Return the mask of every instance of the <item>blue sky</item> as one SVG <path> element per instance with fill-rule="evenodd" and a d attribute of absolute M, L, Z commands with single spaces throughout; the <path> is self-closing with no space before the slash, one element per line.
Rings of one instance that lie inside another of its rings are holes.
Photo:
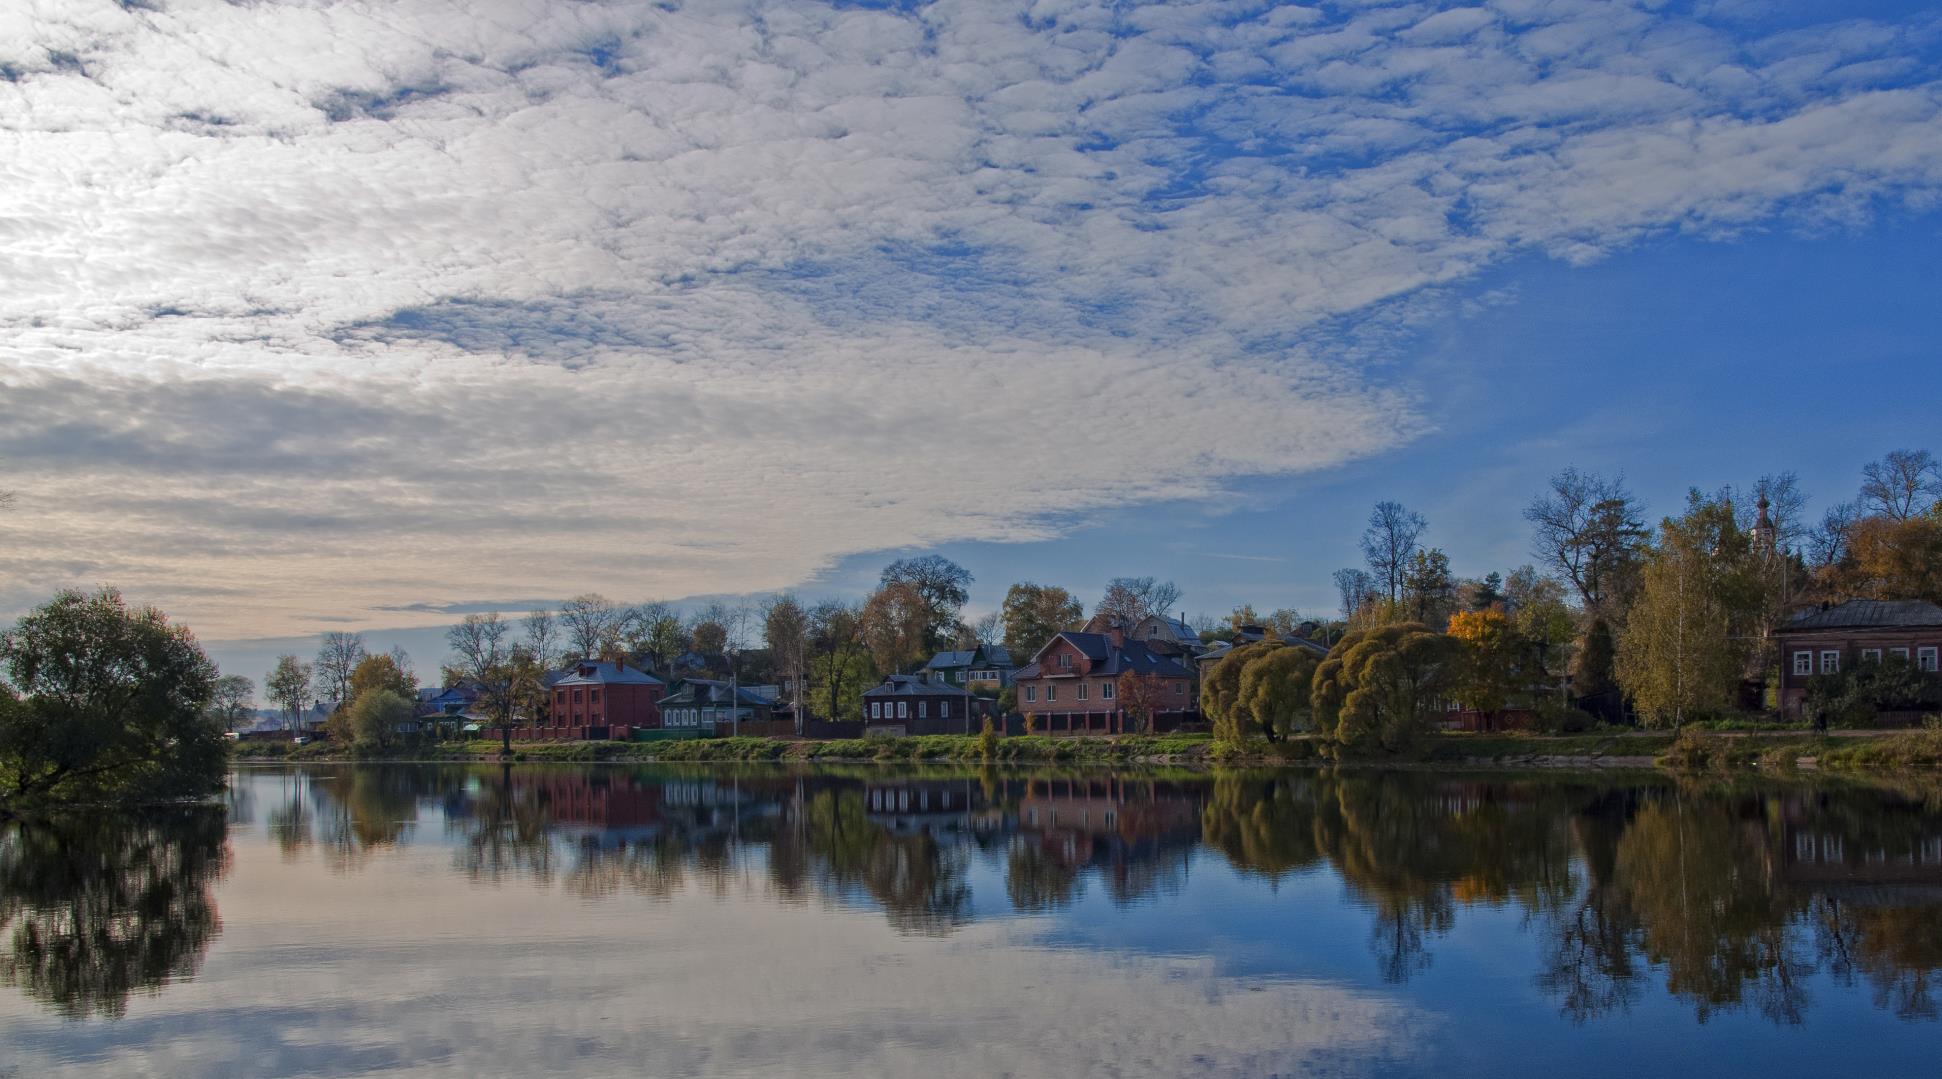
<path fill-rule="evenodd" d="M 774 592 L 857 594 L 895 553 L 938 549 L 977 574 L 973 609 L 989 609 L 1016 578 L 1063 584 L 1089 600 L 1119 572 L 1176 579 L 1189 612 L 1334 604 L 1328 574 L 1348 563 L 1371 502 L 1393 497 L 1421 511 L 1460 572 L 1510 568 L 1527 557 L 1519 509 L 1557 467 L 1623 471 L 1655 511 L 1684 493 L 1793 468 L 1819 504 L 1850 495 L 1863 461 L 1932 438 L 1942 172 L 1942 17 L 1928 5 L 1552 0 L 1266 4 L 948 3 L 869 6 L 754 0 L 562 3 L 334 0 L 299 7 L 178 0 L 154 9 L 51 1 L 0 16 L 0 195 L 11 209 L 0 275 L 0 484 L 18 495 L 0 528 L 0 617 L 68 585 L 113 583 L 198 628 L 230 665 L 250 671 L 272 647 L 329 629 L 407 629 L 425 667 L 446 612 L 599 591 L 625 601 Z"/>

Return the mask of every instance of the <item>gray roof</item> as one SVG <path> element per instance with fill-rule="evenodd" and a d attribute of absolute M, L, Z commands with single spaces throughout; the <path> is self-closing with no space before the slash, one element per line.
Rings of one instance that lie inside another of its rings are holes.
<path fill-rule="evenodd" d="M 1833 606 L 1796 612 L 1782 628 L 1782 632 L 1842 628 L 1942 627 L 1942 606 L 1919 600 L 1891 601 L 1869 600 L 1852 600 Z"/>
<path fill-rule="evenodd" d="M 662 700 L 660 705 L 697 703 L 708 704 L 726 704 L 730 682 L 718 680 L 690 678 L 682 680 L 677 691 Z M 738 706 L 771 707 L 778 705 L 779 687 L 760 685 L 739 685 L 735 687 Z"/>
<path fill-rule="evenodd" d="M 1116 648 L 1107 635 L 1072 631 L 1062 631 L 1053 639 L 1064 638 L 1094 663 L 1091 675 L 1116 676 L 1124 673 L 1153 674 L 1163 677 L 1192 678 L 1192 673 L 1173 658 L 1155 653 L 1143 642 L 1129 639 Z M 1017 677 L 1022 679 L 1036 677 L 1041 673 L 1035 661 L 1019 671 Z"/>
<path fill-rule="evenodd" d="M 577 664 L 572 672 L 552 683 L 553 687 L 627 684 L 636 685 L 662 685 L 661 680 L 623 664 L 596 661 Z"/>
<path fill-rule="evenodd" d="M 971 695 L 967 690 L 942 682 L 929 681 L 917 675 L 894 674 L 887 677 L 885 681 L 863 693 L 862 697 L 937 696 L 967 697 Z"/>
<path fill-rule="evenodd" d="M 1011 665 L 1012 661 L 1007 650 L 1001 646 L 981 646 L 971 650 L 949 650 L 936 653 L 926 665 L 926 669 L 937 669 L 978 666 L 1002 667 Z M 980 653 L 984 654 L 982 661 L 978 658 Z"/>

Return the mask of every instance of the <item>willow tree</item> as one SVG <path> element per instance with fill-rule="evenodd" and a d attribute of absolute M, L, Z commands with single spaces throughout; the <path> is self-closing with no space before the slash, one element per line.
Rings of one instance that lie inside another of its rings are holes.
<path fill-rule="evenodd" d="M 1359 750 L 1378 748 L 1391 753 L 1404 749 L 1433 724 L 1435 707 L 1447 691 L 1459 660 L 1459 643 L 1418 623 L 1395 623 L 1347 634 L 1315 670 L 1311 700 L 1317 730 L 1344 747 Z"/>
<path fill-rule="evenodd" d="M 1617 680 L 1650 725 L 1676 727 L 1689 720 L 1728 712 L 1752 655 L 1763 602 L 1758 562 L 1749 535 L 1738 527 L 1730 501 L 1705 497 L 1696 490 L 1689 493 L 1687 513 L 1661 522 L 1659 542 L 1645 562 L 1639 596 L 1629 612 L 1619 638 L 1616 665 Z"/>
<path fill-rule="evenodd" d="M 1274 647 L 1252 658 L 1241 668 L 1237 705 L 1263 737 L 1272 742 L 1296 732 L 1313 729 L 1313 716 L 1311 702 L 1313 676 L 1320 659 L 1309 649 L 1297 647 Z"/>

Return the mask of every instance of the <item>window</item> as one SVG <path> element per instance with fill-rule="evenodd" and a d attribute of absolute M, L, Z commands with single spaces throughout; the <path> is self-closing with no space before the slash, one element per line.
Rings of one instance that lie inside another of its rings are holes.
<path fill-rule="evenodd" d="M 1820 673 L 1825 674 L 1838 673 L 1840 665 L 1840 652 L 1836 650 L 1825 650 L 1820 653 Z"/>
<path fill-rule="evenodd" d="M 1938 649 L 1935 645 L 1918 649 L 1918 668 L 1925 672 L 1934 673 L 1938 672 Z"/>
<path fill-rule="evenodd" d="M 1115 696 L 1115 688 L 1112 682 L 1102 682 L 1100 687 L 1101 691 L 1101 698 L 1104 700 L 1113 700 Z"/>
<path fill-rule="evenodd" d="M 1057 701 L 1057 686 L 1051 685 L 1046 687 L 1046 696 L 1045 698 L 1048 703 Z"/>
<path fill-rule="evenodd" d="M 1088 687 L 1086 683 L 1080 682 L 1076 688 L 1076 699 L 1080 701 L 1084 701 L 1088 699 Z"/>
<path fill-rule="evenodd" d="M 877 719 L 882 718 L 882 706 L 880 702 L 872 702 L 870 706 L 870 713 L 872 718 Z"/>
<path fill-rule="evenodd" d="M 1036 701 L 1036 686 L 1030 685 L 1025 686 L 1025 699 L 1028 703 Z"/>
<path fill-rule="evenodd" d="M 917 704 L 917 718 L 922 719 L 928 718 L 928 701 L 919 701 Z"/>
<path fill-rule="evenodd" d="M 1866 648 L 1861 651 L 1861 662 L 1866 663 L 1879 664 L 1882 659 L 1882 650 L 1878 648 Z"/>
<path fill-rule="evenodd" d="M 904 719 L 908 718 L 908 704 L 904 701 L 898 701 L 896 704 L 896 717 L 900 719 Z"/>
<path fill-rule="evenodd" d="M 1898 659 L 1905 661 L 1910 658 L 1910 649 L 1905 647 L 1890 648 L 1890 655 Z"/>
<path fill-rule="evenodd" d="M 1185 683 L 1176 680 L 1173 684 L 1174 694 L 1178 696 L 1184 695 Z"/>
<path fill-rule="evenodd" d="M 1068 653 L 1061 653 L 1059 657 L 1059 667 L 1063 669 L 1070 669 L 1071 665 L 1071 655 Z"/>
<path fill-rule="evenodd" d="M 1812 675 L 1813 671 L 1813 655 L 1811 651 L 1796 651 L 1793 658 L 1793 674 L 1800 676 Z"/>
<path fill-rule="evenodd" d="M 950 705 L 949 701 L 939 701 L 939 717 L 947 720 L 950 716 Z"/>

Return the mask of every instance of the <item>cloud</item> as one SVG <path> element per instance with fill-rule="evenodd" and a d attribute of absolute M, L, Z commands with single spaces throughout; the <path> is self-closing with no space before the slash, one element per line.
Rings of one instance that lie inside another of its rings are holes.
<path fill-rule="evenodd" d="M 1526 252 L 1580 263 L 1667 231 L 1718 237 L 1776 222 L 1851 222 L 1887 205 L 1928 206 L 1942 187 L 1942 106 L 1936 17 L 1781 28 L 1642 5 L 1511 0 L 1444 11 L 1416 3 L 1321 9 L 942 3 L 895 11 L 774 3 L 460 3 L 444 0 L 253 5 L 180 0 L 147 8 L 35 4 L 0 16 L 0 448 L 21 498 L 0 538 L 1 602 L 22 603 L 62 582 L 113 579 L 219 634 L 285 632 L 306 612 L 509 594 L 673 595 L 790 586 L 854 552 L 967 539 L 1039 539 L 1106 507 L 1217 495 L 1232 479 L 1325 468 L 1407 442 L 1426 425 L 1371 343 L 1423 296 Z M 195 591 L 216 581 L 247 593 L 215 603 Z"/>

